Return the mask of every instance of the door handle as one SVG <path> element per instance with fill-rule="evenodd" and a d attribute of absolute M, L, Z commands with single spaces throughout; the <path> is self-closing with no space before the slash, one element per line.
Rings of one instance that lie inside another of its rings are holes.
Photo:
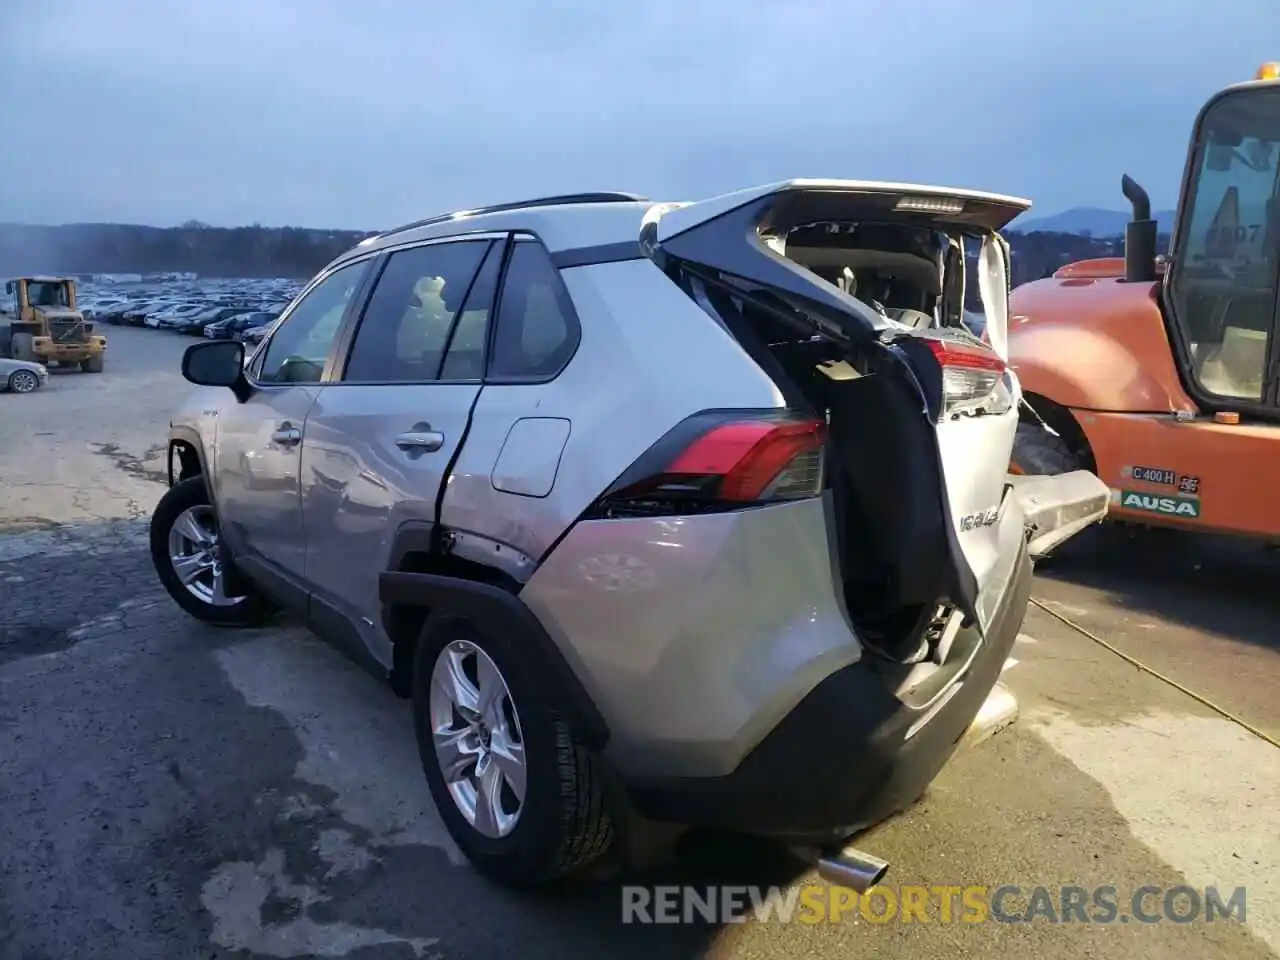
<path fill-rule="evenodd" d="M 433 452 L 438 450 L 443 446 L 445 439 L 444 434 L 438 431 L 428 430 L 404 432 L 395 438 L 395 443 L 398 448 L 408 451 L 418 451 Z"/>
<path fill-rule="evenodd" d="M 288 446 L 294 445 L 300 442 L 302 438 L 302 434 L 301 430 L 290 425 L 284 425 L 271 434 L 271 442 Z"/>

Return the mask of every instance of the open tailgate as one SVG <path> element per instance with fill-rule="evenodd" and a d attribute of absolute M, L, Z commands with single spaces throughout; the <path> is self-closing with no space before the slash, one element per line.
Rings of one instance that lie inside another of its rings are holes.
<path fill-rule="evenodd" d="M 640 242 L 660 265 L 674 261 L 697 268 L 703 274 L 734 278 L 739 289 L 755 289 L 771 300 L 790 304 L 821 335 L 850 344 L 892 343 L 918 336 L 785 255 L 785 238 L 790 231 L 809 225 L 844 222 L 901 224 L 975 235 L 984 238 L 978 276 L 984 301 L 995 305 L 988 313 L 988 331 L 994 351 L 1003 358 L 1003 335 L 989 329 L 1007 319 L 1007 261 L 996 232 L 1031 206 L 1027 200 L 982 192 L 904 184 L 835 180 L 790 180 L 662 210 L 650 219 Z M 988 583 L 996 588 L 1008 538 L 1003 521 L 1006 473 L 1017 423 L 1016 396 L 1011 409 L 988 415 L 980 411 L 932 422 L 921 407 L 905 414 L 899 428 L 919 438 L 909 469 L 933 474 L 931 502 L 911 508 L 941 510 L 948 543 L 936 545 L 955 562 L 959 595 L 953 598 L 976 614 L 991 608 L 994 597 L 982 596 Z M 918 359 L 921 350 L 907 350 Z"/>

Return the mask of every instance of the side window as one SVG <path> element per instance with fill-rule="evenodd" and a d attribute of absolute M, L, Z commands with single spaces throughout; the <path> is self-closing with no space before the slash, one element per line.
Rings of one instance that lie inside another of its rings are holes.
<path fill-rule="evenodd" d="M 482 261 L 493 244 L 490 240 L 468 240 L 415 247 L 392 254 L 372 293 L 354 339 L 343 378 L 344 382 L 412 383 L 431 381 L 438 378 L 453 326 Z M 483 332 L 479 341 L 482 358 Z"/>
<path fill-rule="evenodd" d="M 255 379 L 267 383 L 299 383 L 318 382 L 322 376 L 325 364 L 348 304 L 358 289 L 370 263 L 367 259 L 339 268 L 318 284 L 302 299 L 274 332 L 254 370 Z"/>
<path fill-rule="evenodd" d="M 509 263 L 498 310 L 493 354 L 489 369 L 490 377 L 501 379 L 540 380 L 553 378 L 564 367 L 576 349 L 580 333 L 576 313 L 558 270 L 541 244 L 523 240 L 515 245 Z"/>

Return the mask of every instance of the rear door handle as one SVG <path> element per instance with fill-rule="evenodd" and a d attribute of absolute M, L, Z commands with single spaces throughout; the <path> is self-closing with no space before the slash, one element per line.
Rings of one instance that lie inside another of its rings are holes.
<path fill-rule="evenodd" d="M 395 445 L 402 450 L 432 452 L 437 451 L 443 446 L 445 439 L 444 434 L 438 431 L 430 430 L 404 432 L 395 438 Z"/>
<path fill-rule="evenodd" d="M 301 430 L 290 425 L 284 425 L 271 434 L 271 442 L 283 445 L 290 446 L 294 445 L 300 442 L 302 438 L 302 434 Z"/>

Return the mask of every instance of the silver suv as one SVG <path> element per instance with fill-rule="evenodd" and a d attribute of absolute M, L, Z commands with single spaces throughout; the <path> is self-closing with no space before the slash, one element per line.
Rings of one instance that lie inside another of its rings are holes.
<path fill-rule="evenodd" d="M 627 194 L 583 194 L 486 208 L 423 220 L 368 239 L 330 264 L 291 303 L 250 358 L 235 341 L 197 343 L 184 354 L 183 376 L 202 387 L 171 423 L 170 488 L 153 513 L 151 547 L 158 575 L 181 608 L 211 624 L 254 625 L 281 607 L 349 651 L 411 699 L 425 777 L 450 834 L 481 871 L 508 883 L 535 883 L 583 866 L 608 848 L 627 810 L 655 820 L 771 834 L 794 843 L 834 844 L 916 800 L 947 760 L 992 688 L 1023 620 L 1032 573 L 1028 539 L 1049 548 L 1106 512 L 1107 490 L 1090 473 L 1032 480 L 1024 493 L 1005 475 L 1019 416 L 1020 386 L 1005 362 L 1008 250 L 997 231 L 1030 204 L 1015 198 L 959 190 L 845 181 L 790 181 L 696 202 L 658 204 Z M 985 343 L 964 328 L 966 286 L 984 302 Z"/>

